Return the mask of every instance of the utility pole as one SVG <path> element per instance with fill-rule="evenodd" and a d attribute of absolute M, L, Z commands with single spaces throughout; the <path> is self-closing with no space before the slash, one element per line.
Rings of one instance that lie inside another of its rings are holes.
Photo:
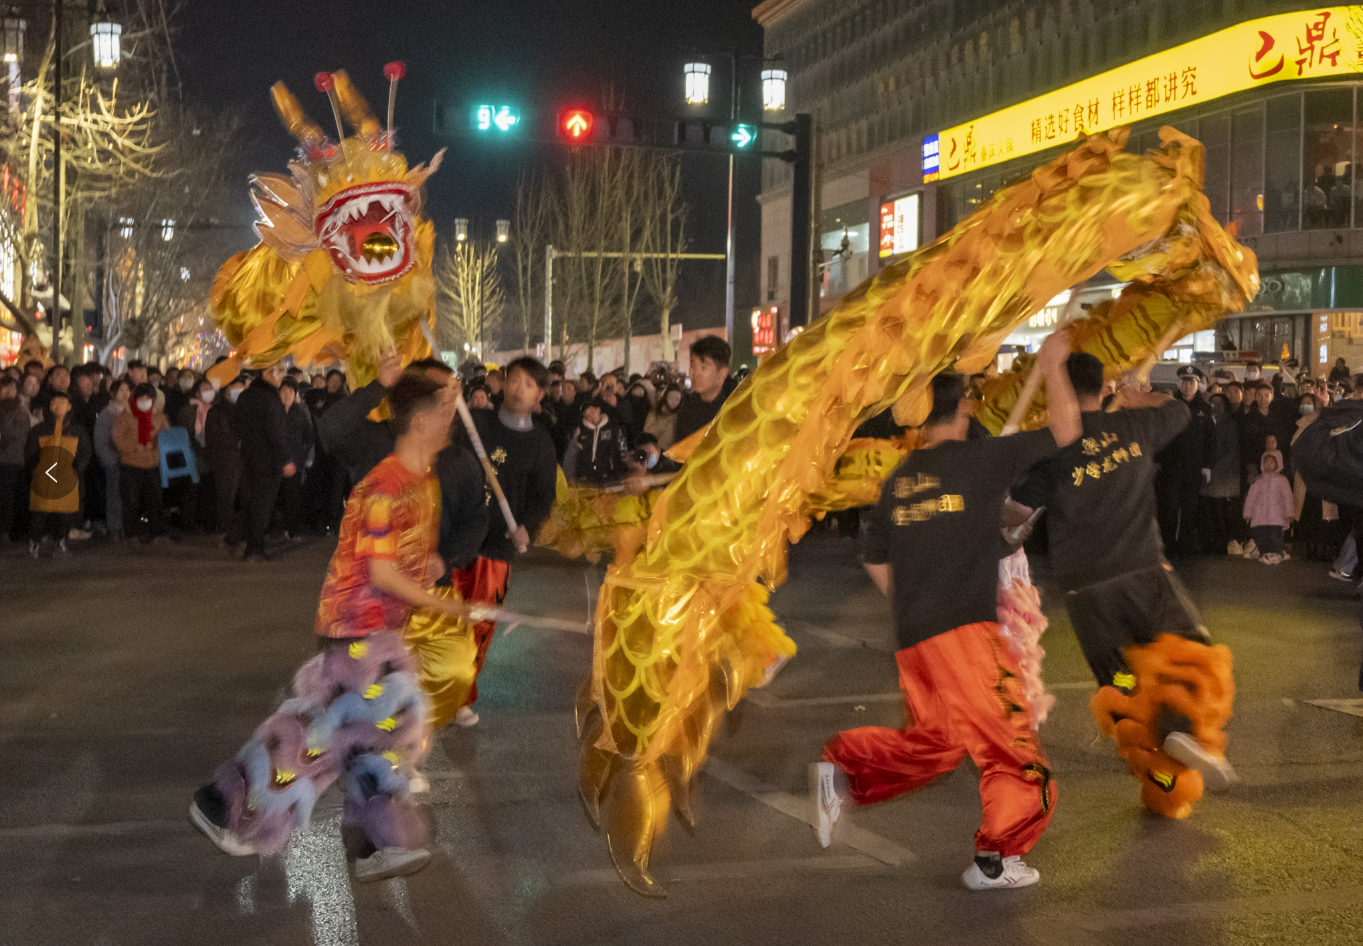
<path fill-rule="evenodd" d="M 64 29 L 63 16 L 64 0 L 54 0 L 54 23 L 55 45 L 54 69 L 55 85 L 55 107 L 53 116 L 54 142 L 54 165 L 53 172 L 55 188 L 54 200 L 53 241 L 55 252 L 55 263 L 52 281 L 53 294 L 51 320 L 52 332 L 52 356 L 54 363 L 62 363 L 60 338 L 63 320 L 61 304 L 63 284 L 64 245 L 62 224 L 64 197 L 64 168 L 62 150 L 61 114 L 64 78 L 63 47 Z M 76 335 L 73 324 L 73 341 Z"/>
<path fill-rule="evenodd" d="M 794 147 L 790 159 L 793 166 L 793 180 L 791 204 L 792 226 L 789 329 L 800 328 L 809 325 L 811 312 L 811 273 L 814 248 L 812 209 L 813 196 L 812 115 L 802 113 L 795 115 L 790 133 L 794 136 Z"/>

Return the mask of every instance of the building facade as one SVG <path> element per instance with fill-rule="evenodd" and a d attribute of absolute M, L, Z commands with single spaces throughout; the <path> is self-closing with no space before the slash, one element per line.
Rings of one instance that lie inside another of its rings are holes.
<path fill-rule="evenodd" d="M 1130 125 L 1129 151 L 1158 147 L 1160 126 L 1168 125 L 1203 142 L 1207 155 L 1205 190 L 1215 216 L 1259 254 L 1263 290 L 1246 313 L 1176 345 L 1182 361 L 1230 347 L 1320 366 L 1342 355 L 1355 370 L 1363 366 L 1363 181 L 1354 180 L 1363 158 L 1358 119 L 1363 78 L 1363 7 L 1315 7 L 1265 0 L 1074 0 L 988 3 L 983 0 L 768 0 L 753 12 L 764 27 L 767 57 L 780 56 L 788 70 L 787 111 L 812 113 L 816 126 L 815 223 L 822 252 L 816 294 L 823 312 L 887 261 L 933 240 L 970 215 L 1001 186 L 1023 179 L 1085 134 Z M 780 310 L 788 293 L 791 181 L 786 167 L 769 160 L 763 180 L 763 299 Z M 1009 341 L 1023 346 L 1046 333 L 1054 306 L 1036 316 Z M 1115 290 L 1111 279 L 1100 277 L 1080 289 L 1082 301 L 1096 301 Z"/>

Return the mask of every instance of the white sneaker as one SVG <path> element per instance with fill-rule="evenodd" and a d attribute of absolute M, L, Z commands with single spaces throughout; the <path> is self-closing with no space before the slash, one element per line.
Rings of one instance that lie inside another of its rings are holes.
<path fill-rule="evenodd" d="M 82 541 L 90 539 L 92 535 L 91 532 L 80 528 L 73 527 L 68 531 L 67 538 L 74 541 Z"/>
<path fill-rule="evenodd" d="M 996 852 L 979 852 L 971 866 L 963 873 L 962 878 L 966 886 L 973 890 L 980 890 L 1027 887 L 1038 883 L 1040 878 L 1039 871 L 1026 865 L 1018 855 L 999 859 Z M 999 871 L 997 875 L 991 877 L 981 866 L 982 859 Z"/>
<path fill-rule="evenodd" d="M 1250 539 L 1243 545 L 1243 557 L 1249 559 L 1257 559 L 1260 553 L 1254 540 Z"/>
<path fill-rule="evenodd" d="M 454 723 L 461 727 L 467 728 L 475 726 L 480 721 L 480 716 L 467 705 L 459 709 L 454 719 Z"/>
<path fill-rule="evenodd" d="M 1228 543 L 1227 550 L 1227 554 L 1231 556 L 1239 557 L 1244 554 L 1244 548 L 1238 541 L 1232 540 Z"/>
<path fill-rule="evenodd" d="M 765 668 L 762 681 L 761 686 L 765 686 L 771 683 L 774 678 L 789 661 L 791 658 L 783 654 L 779 656 Z"/>
<path fill-rule="evenodd" d="M 192 823 L 214 843 L 223 852 L 233 856 L 248 856 L 257 853 L 250 845 L 240 839 L 231 831 L 215 824 L 203 813 L 196 802 L 192 802 L 189 811 L 189 817 Z"/>
<path fill-rule="evenodd" d="M 810 793 L 815 815 L 815 830 L 821 847 L 827 848 L 831 845 L 833 828 L 842 813 L 842 800 L 834 786 L 835 767 L 832 763 L 819 762 L 809 765 Z"/>
<path fill-rule="evenodd" d="M 1344 582 L 1350 582 L 1354 579 L 1352 576 L 1339 571 L 1337 569 L 1331 568 L 1328 573 L 1328 576 L 1333 579 Z"/>
<path fill-rule="evenodd" d="M 427 779 L 419 771 L 408 778 L 408 790 L 410 794 L 421 794 L 430 791 L 430 785 Z"/>
<path fill-rule="evenodd" d="M 1205 749 L 1189 734 L 1181 732 L 1171 732 L 1164 741 L 1163 748 L 1168 755 L 1187 766 L 1202 773 L 1205 788 L 1210 791 L 1217 792 L 1225 791 L 1239 779 L 1227 759 L 1212 754 Z"/>
<path fill-rule="evenodd" d="M 423 849 L 407 849 L 395 847 L 388 847 L 377 851 L 368 857 L 355 860 L 355 876 L 357 881 L 368 882 L 415 873 L 424 867 L 430 859 L 430 851 Z"/>

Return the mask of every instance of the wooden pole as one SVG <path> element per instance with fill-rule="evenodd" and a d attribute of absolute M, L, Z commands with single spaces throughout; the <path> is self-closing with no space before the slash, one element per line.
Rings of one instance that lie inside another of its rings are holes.
<path fill-rule="evenodd" d="M 1008 436 L 1018 431 L 1041 385 L 1042 377 L 1038 364 L 1034 363 L 1019 394 L 1018 399 L 1001 432 L 1001 436 Z M 1078 309 L 1077 288 L 1071 288 L 1071 294 L 1061 315 L 1056 331 L 1063 330 L 1073 320 L 1075 313 Z"/>
<path fill-rule="evenodd" d="M 496 472 L 487 455 L 461 391 L 457 398 L 456 406 L 477 456 L 482 466 L 489 485 L 497 499 L 508 528 L 508 534 L 513 533 L 517 530 L 517 524 L 508 502 L 497 478 Z"/>

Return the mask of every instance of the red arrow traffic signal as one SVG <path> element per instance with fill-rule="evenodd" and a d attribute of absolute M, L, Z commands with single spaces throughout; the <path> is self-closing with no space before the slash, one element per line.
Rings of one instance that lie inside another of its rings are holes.
<path fill-rule="evenodd" d="M 559 135 L 563 138 L 570 141 L 584 141 L 590 136 L 594 123 L 594 115 L 590 110 L 582 108 L 569 108 L 561 111 L 559 115 L 558 128 Z"/>

